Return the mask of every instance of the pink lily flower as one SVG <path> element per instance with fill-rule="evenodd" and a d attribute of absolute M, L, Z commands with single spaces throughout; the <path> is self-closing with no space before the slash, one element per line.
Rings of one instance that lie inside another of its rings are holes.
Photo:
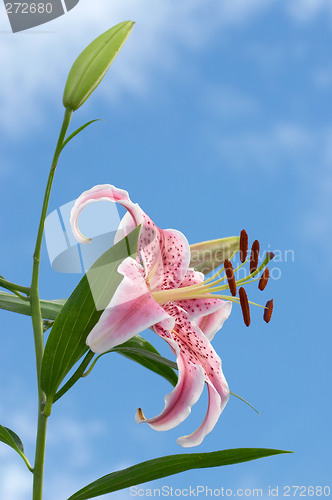
<path fill-rule="evenodd" d="M 135 416 L 138 423 L 147 422 L 154 430 L 168 430 L 178 425 L 190 414 L 192 405 L 198 401 L 206 381 L 209 399 L 207 413 L 200 427 L 190 435 L 181 437 L 176 441 L 183 447 L 197 446 L 214 427 L 229 398 L 230 392 L 221 367 L 221 361 L 210 342 L 230 314 L 232 305 L 231 301 L 240 302 L 239 298 L 220 295 L 212 295 L 212 292 L 228 289 L 228 285 L 219 285 L 224 278 L 217 280 L 212 286 L 210 278 L 204 284 L 204 275 L 188 267 L 190 260 L 190 249 L 188 241 L 181 232 L 174 230 L 160 230 L 139 206 L 131 201 L 127 192 L 110 185 L 99 185 L 83 193 L 76 201 L 71 214 L 71 226 L 76 239 L 83 244 L 91 241 L 80 233 L 77 223 L 78 217 L 83 208 L 91 202 L 106 200 L 119 203 L 127 209 L 115 238 L 116 243 L 138 225 L 142 225 L 138 246 L 137 259 L 127 258 L 119 265 L 118 272 L 123 275 L 123 279 L 110 302 L 97 323 L 88 336 L 86 342 L 93 352 L 103 353 L 120 344 L 146 329 L 151 328 L 168 343 L 172 351 L 176 355 L 179 372 L 178 383 L 172 392 L 165 396 L 165 405 L 163 411 L 156 417 L 146 418 L 140 408 Z"/>

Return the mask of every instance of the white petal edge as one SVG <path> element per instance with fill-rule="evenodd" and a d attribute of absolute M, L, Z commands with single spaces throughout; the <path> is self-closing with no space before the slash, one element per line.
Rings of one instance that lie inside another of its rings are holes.
<path fill-rule="evenodd" d="M 221 397 L 213 385 L 208 381 L 207 381 L 209 397 L 208 407 L 206 415 L 203 422 L 197 430 L 190 435 L 181 437 L 176 440 L 178 444 L 183 447 L 189 447 L 198 446 L 202 442 L 206 435 L 212 431 L 216 424 L 221 414 L 229 399 L 229 395 L 222 400 Z"/>
<path fill-rule="evenodd" d="M 225 303 L 218 310 L 205 316 L 196 317 L 194 321 L 203 332 L 209 341 L 213 339 L 215 334 L 220 330 L 224 323 L 231 313 L 232 305 L 231 301 L 222 301 Z"/>

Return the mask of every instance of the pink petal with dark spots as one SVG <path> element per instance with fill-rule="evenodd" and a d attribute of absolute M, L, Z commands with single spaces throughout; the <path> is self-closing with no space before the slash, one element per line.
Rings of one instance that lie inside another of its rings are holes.
<path fill-rule="evenodd" d="M 181 361 L 181 369 L 191 373 L 193 366 L 203 368 L 204 377 L 209 387 L 209 404 L 207 413 L 204 421 L 198 430 L 190 436 L 179 438 L 178 443 L 183 446 L 194 446 L 202 441 L 207 433 L 211 431 L 218 419 L 229 398 L 229 390 L 227 382 L 223 374 L 220 359 L 207 338 L 195 322 L 190 320 L 188 313 L 177 305 L 173 303 L 164 304 L 164 308 L 175 320 L 175 325 L 173 329 L 166 331 L 158 325 L 153 326 L 156 333 L 166 340 Z"/>
<path fill-rule="evenodd" d="M 86 342 L 92 351 L 98 353 L 103 353 L 118 345 L 123 343 L 135 335 L 158 322 L 162 327 L 170 329 L 174 326 L 174 320 L 154 299 L 151 293 L 147 288 L 141 265 L 128 256 L 118 267 L 118 272 L 124 276 L 108 306 L 102 314 L 98 322 L 88 336 Z"/>
<path fill-rule="evenodd" d="M 159 239 L 159 248 L 155 247 L 152 252 L 148 246 L 142 246 L 143 261 L 146 271 L 149 285 L 153 291 L 178 288 L 184 280 L 190 260 L 190 249 L 188 241 L 181 232 L 169 229 L 167 230 L 160 230 Z"/>
<path fill-rule="evenodd" d="M 201 367 L 192 365 L 188 367 L 186 358 L 180 352 L 178 347 L 174 341 L 167 339 L 171 346 L 178 354 L 177 360 L 179 371 L 179 376 L 177 385 L 171 393 L 165 396 L 165 405 L 163 411 L 156 417 L 146 419 L 142 419 L 139 412 L 135 416 L 137 423 L 145 422 L 149 424 L 154 430 L 163 431 L 171 429 L 180 424 L 191 413 L 191 408 L 198 400 L 204 387 L 204 373 Z"/>
<path fill-rule="evenodd" d="M 212 296 L 208 297 L 208 296 L 204 298 L 182 300 L 174 302 L 178 305 L 188 313 L 191 319 L 194 319 L 201 316 L 205 316 L 213 313 L 223 307 L 224 301 L 220 299 L 216 299 Z"/>
<path fill-rule="evenodd" d="M 190 286 L 195 284 L 202 283 L 204 280 L 204 274 L 195 270 L 191 268 L 188 268 L 185 276 L 179 288 Z"/>
<path fill-rule="evenodd" d="M 211 314 L 195 318 L 195 322 L 210 342 L 214 338 L 215 333 L 219 331 L 223 325 L 224 321 L 229 317 L 232 307 L 232 303 L 229 301 L 222 301 L 221 299 L 222 304 L 220 308 L 216 311 Z"/>

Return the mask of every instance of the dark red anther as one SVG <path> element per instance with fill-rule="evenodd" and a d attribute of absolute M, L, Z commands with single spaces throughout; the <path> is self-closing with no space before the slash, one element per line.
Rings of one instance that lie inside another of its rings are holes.
<path fill-rule="evenodd" d="M 267 252 L 267 256 L 268 255 L 270 260 L 272 260 L 275 256 L 276 255 L 272 252 Z"/>
<path fill-rule="evenodd" d="M 229 286 L 232 296 L 236 296 L 236 283 L 234 275 L 234 271 L 233 267 L 231 263 L 227 258 L 224 262 L 224 267 Z"/>
<path fill-rule="evenodd" d="M 257 270 L 258 265 L 259 255 L 259 250 L 260 246 L 258 240 L 255 240 L 252 245 L 251 251 L 250 262 L 250 274 Z"/>
<path fill-rule="evenodd" d="M 241 263 L 245 262 L 246 258 L 247 258 L 248 246 L 248 237 L 247 232 L 243 229 L 240 234 L 240 247 L 239 245 L 240 251 L 240 259 Z"/>
<path fill-rule="evenodd" d="M 269 271 L 268 267 L 266 267 L 263 272 L 258 285 L 259 290 L 263 291 L 265 288 L 268 282 L 269 276 Z"/>
<path fill-rule="evenodd" d="M 266 303 L 266 305 L 264 311 L 263 318 L 266 323 L 268 323 L 270 320 L 272 315 L 273 309 L 273 298 Z"/>
<path fill-rule="evenodd" d="M 242 286 L 239 290 L 240 303 L 243 315 L 244 322 L 248 328 L 249 324 L 250 326 L 250 315 L 249 304 L 247 296 L 245 289 Z"/>

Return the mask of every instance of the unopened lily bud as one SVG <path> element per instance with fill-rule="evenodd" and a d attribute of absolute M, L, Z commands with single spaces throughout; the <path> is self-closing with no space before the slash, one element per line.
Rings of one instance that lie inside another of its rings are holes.
<path fill-rule="evenodd" d="M 130 21 L 125 21 L 115 26 L 101 35 L 88 45 L 78 57 L 74 63 L 69 73 L 66 84 L 63 97 L 63 105 L 75 111 L 81 106 L 100 83 L 133 28 L 134 22 Z"/>
<path fill-rule="evenodd" d="M 195 268 L 195 270 L 202 272 L 203 274 L 207 274 L 224 263 L 225 259 L 230 260 L 232 257 L 239 249 L 240 238 L 237 236 L 233 237 L 230 237 L 207 241 L 191 245 L 190 244 L 191 258 L 189 266 Z"/>

